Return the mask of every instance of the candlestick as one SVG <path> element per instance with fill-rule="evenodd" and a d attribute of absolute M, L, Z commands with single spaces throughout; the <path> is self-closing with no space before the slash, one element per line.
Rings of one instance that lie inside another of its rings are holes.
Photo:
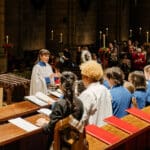
<path fill-rule="evenodd" d="M 99 31 L 100 37 L 100 41 L 102 38 L 102 31 Z"/>
<path fill-rule="evenodd" d="M 149 40 L 149 32 L 146 32 L 146 41 L 148 44 Z"/>
<path fill-rule="evenodd" d="M 53 30 L 51 30 L 51 40 L 53 40 Z"/>
<path fill-rule="evenodd" d="M 63 33 L 60 33 L 60 43 L 64 42 L 63 41 Z"/>
<path fill-rule="evenodd" d="M 142 29 L 143 28 L 139 27 L 139 34 L 141 34 Z"/>
<path fill-rule="evenodd" d="M 103 34 L 103 46 L 105 49 L 106 38 L 105 34 Z"/>
<path fill-rule="evenodd" d="M 9 37 L 10 36 L 6 35 L 6 44 L 10 43 L 9 42 Z"/>
<path fill-rule="evenodd" d="M 108 36 L 108 26 L 106 29 L 106 36 Z"/>
<path fill-rule="evenodd" d="M 132 29 L 128 30 L 130 31 L 129 37 L 132 37 Z"/>

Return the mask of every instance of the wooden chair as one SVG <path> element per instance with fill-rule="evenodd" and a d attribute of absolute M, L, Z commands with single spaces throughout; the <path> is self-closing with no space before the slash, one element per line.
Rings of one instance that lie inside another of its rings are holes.
<path fill-rule="evenodd" d="M 85 139 L 85 133 L 83 129 L 83 132 L 81 132 L 76 128 L 77 127 L 72 125 L 72 122 L 74 122 L 74 118 L 71 114 L 70 116 L 63 119 L 56 123 L 54 133 L 54 139 L 53 146 L 53 150 L 76 150 L 78 149 L 83 150 L 87 150 L 88 148 L 88 144 Z M 77 120 L 76 121 L 79 123 Z"/>

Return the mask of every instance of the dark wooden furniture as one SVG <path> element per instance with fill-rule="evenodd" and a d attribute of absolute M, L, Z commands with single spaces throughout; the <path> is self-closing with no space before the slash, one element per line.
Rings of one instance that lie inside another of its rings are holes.
<path fill-rule="evenodd" d="M 30 80 L 27 79 L 16 75 L 11 73 L 7 73 L 5 74 L 1 74 L 0 77 L 0 86 L 3 87 L 4 93 L 6 93 L 6 102 L 7 104 L 11 104 L 12 102 L 12 94 L 15 88 L 18 87 L 23 87 L 25 91 L 25 95 L 28 95 L 29 92 Z"/>

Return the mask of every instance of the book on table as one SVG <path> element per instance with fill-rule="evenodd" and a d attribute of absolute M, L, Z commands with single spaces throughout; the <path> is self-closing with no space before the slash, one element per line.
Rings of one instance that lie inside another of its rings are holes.
<path fill-rule="evenodd" d="M 133 107 L 126 110 L 126 111 L 131 114 L 149 123 L 150 123 L 150 113 L 147 113 L 143 111 L 140 109 Z"/>
<path fill-rule="evenodd" d="M 126 132 L 130 134 L 132 134 L 140 130 L 140 129 L 132 124 L 127 122 L 127 121 L 121 119 L 114 116 L 113 116 L 106 118 L 103 120 L 110 124 Z"/>
<path fill-rule="evenodd" d="M 49 88 L 48 93 L 58 98 L 62 98 L 63 97 L 63 93 L 60 89 L 54 90 L 50 90 Z"/>
<path fill-rule="evenodd" d="M 117 143 L 120 139 L 118 136 L 102 128 L 95 125 L 90 124 L 92 125 L 87 125 L 85 128 L 86 133 L 87 133 L 92 136 L 98 139 L 99 140 L 100 140 L 106 143 L 107 144 L 111 144 L 109 145 Z"/>
<path fill-rule="evenodd" d="M 24 118 L 19 117 L 17 118 L 16 118 L 8 120 L 8 122 L 9 122 L 22 129 L 28 132 L 29 132 L 39 129 L 39 127 L 33 124 L 28 121 L 23 119 Z"/>
<path fill-rule="evenodd" d="M 47 108 L 42 108 L 38 110 L 37 111 L 37 112 L 43 114 L 47 116 L 51 116 L 50 115 L 52 112 L 52 110 Z"/>
<path fill-rule="evenodd" d="M 55 102 L 55 100 L 41 92 L 38 92 L 34 95 L 26 96 L 24 97 L 25 99 L 30 101 L 40 106 L 46 106 Z"/>

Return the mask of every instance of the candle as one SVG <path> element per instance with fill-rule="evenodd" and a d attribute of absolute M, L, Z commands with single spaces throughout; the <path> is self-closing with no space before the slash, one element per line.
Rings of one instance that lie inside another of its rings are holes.
<path fill-rule="evenodd" d="M 149 40 L 149 32 L 146 32 L 146 41 L 148 44 Z"/>
<path fill-rule="evenodd" d="M 105 48 L 106 37 L 104 33 L 103 36 L 103 47 Z"/>
<path fill-rule="evenodd" d="M 53 40 L 53 30 L 51 30 L 51 40 Z"/>
<path fill-rule="evenodd" d="M 108 26 L 106 29 L 106 36 L 108 36 Z"/>
<path fill-rule="evenodd" d="M 100 41 L 102 38 L 102 31 L 99 31 L 100 37 Z"/>
<path fill-rule="evenodd" d="M 60 33 L 60 43 L 64 42 L 63 41 L 63 33 Z"/>
<path fill-rule="evenodd" d="M 132 37 L 132 29 L 128 30 L 130 31 L 129 37 Z"/>
<path fill-rule="evenodd" d="M 6 35 L 6 44 L 10 43 L 9 42 L 9 37 L 10 36 Z"/>
<path fill-rule="evenodd" d="M 139 27 L 139 34 L 141 34 L 142 29 L 143 28 Z"/>

